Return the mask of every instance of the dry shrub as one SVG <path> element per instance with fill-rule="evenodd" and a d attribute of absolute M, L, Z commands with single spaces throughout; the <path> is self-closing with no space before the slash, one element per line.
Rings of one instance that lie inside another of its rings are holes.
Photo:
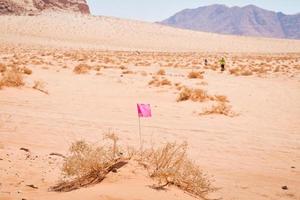
<path fill-rule="evenodd" d="M 0 73 L 1 73 L 5 72 L 7 68 L 6 67 L 5 65 L 0 63 Z"/>
<path fill-rule="evenodd" d="M 207 195 L 212 192 L 216 190 L 212 185 L 207 175 L 203 173 L 199 166 L 189 159 L 187 155 L 187 143 L 180 144 L 172 143 L 167 143 L 167 144 L 157 149 L 153 149 L 146 151 L 144 155 L 145 159 L 144 165 L 147 169 L 151 178 L 157 180 L 158 184 L 153 187 L 157 189 L 162 189 L 169 185 L 174 185 L 183 190 L 191 194 L 201 198 L 207 199 Z"/>
<path fill-rule="evenodd" d="M 126 70 L 121 73 L 123 74 L 134 74 L 134 72 L 130 70 Z"/>
<path fill-rule="evenodd" d="M 240 68 L 234 68 L 229 70 L 230 74 L 236 75 L 236 76 L 240 75 Z"/>
<path fill-rule="evenodd" d="M 165 85 L 172 85 L 170 81 L 166 79 L 163 79 L 160 81 L 160 85 L 164 86 Z"/>
<path fill-rule="evenodd" d="M 12 69 L 4 72 L 1 80 L 0 81 L 0 88 L 1 86 L 12 87 L 17 87 L 22 86 L 24 85 L 23 78 L 22 74 L 17 70 L 16 69 Z"/>
<path fill-rule="evenodd" d="M 63 171 L 66 176 L 71 177 L 81 178 L 87 175 L 92 174 L 101 174 L 101 172 L 103 172 L 105 168 L 111 164 L 111 157 L 107 155 L 108 152 L 102 147 L 96 147 L 84 141 L 78 141 L 74 143 L 73 143 L 69 149 L 71 154 L 66 160 L 63 166 Z"/>
<path fill-rule="evenodd" d="M 122 65 L 123 66 L 118 67 L 122 70 L 126 70 L 128 68 L 126 67 Z"/>
<path fill-rule="evenodd" d="M 249 76 L 253 75 L 252 71 L 248 70 L 244 70 L 246 71 L 242 71 L 241 75 L 244 76 Z"/>
<path fill-rule="evenodd" d="M 170 85 L 172 85 L 171 81 L 170 81 L 167 79 L 166 78 L 160 79 L 156 77 L 152 77 L 154 78 L 148 83 L 148 85 L 152 85 L 156 87 Z"/>
<path fill-rule="evenodd" d="M 147 76 L 148 75 L 146 71 L 142 71 L 139 73 L 143 76 Z"/>
<path fill-rule="evenodd" d="M 94 69 L 95 71 L 100 72 L 101 68 L 101 66 L 96 66 Z"/>
<path fill-rule="evenodd" d="M 160 69 L 156 74 L 162 76 L 166 75 L 166 73 L 164 69 Z"/>
<path fill-rule="evenodd" d="M 193 79 L 203 79 L 204 78 L 203 75 L 204 72 L 197 72 L 193 71 L 188 74 L 188 78 Z"/>
<path fill-rule="evenodd" d="M 34 81 L 34 84 L 32 88 L 37 90 L 46 94 L 49 94 L 47 90 L 45 89 L 45 85 L 46 85 L 44 81 L 40 80 L 36 81 Z"/>
<path fill-rule="evenodd" d="M 20 71 L 25 74 L 27 75 L 31 75 L 32 74 L 32 70 L 26 67 L 22 67 L 24 68 L 20 68 Z"/>
<path fill-rule="evenodd" d="M 199 114 L 202 115 L 210 115 L 214 114 L 223 115 L 231 117 L 237 116 L 237 114 L 236 113 L 232 111 L 232 107 L 227 104 L 223 102 L 218 102 L 218 104 L 216 105 L 212 105 L 212 107 L 210 108 L 205 109 L 202 113 Z"/>
<path fill-rule="evenodd" d="M 180 84 L 182 83 L 175 83 L 174 85 L 177 91 L 178 90 L 179 91 L 183 89 L 181 88 L 185 87 Z"/>
<path fill-rule="evenodd" d="M 86 64 L 80 64 L 76 66 L 73 70 L 74 73 L 79 74 L 84 74 L 89 72 L 90 69 L 91 71 L 91 66 L 90 66 Z"/>
<path fill-rule="evenodd" d="M 71 191 L 83 187 L 85 187 L 96 184 L 102 181 L 109 172 L 115 169 L 117 169 L 127 164 L 126 159 L 120 156 L 117 145 L 118 137 L 114 133 L 110 133 L 105 136 L 105 139 L 109 139 L 113 141 L 113 145 L 96 145 L 88 143 L 84 141 L 78 141 L 72 144 L 69 150 L 70 151 L 70 155 L 66 157 L 62 170 L 66 180 L 62 181 L 62 182 L 55 186 L 50 188 L 51 191 L 66 192 Z"/>
<path fill-rule="evenodd" d="M 279 65 L 277 66 L 276 67 L 273 72 L 279 72 L 280 70 L 280 66 Z M 0 71 L 1 71 L 1 70 L 0 69 Z"/>
<path fill-rule="evenodd" d="M 210 99 L 210 97 L 205 90 L 199 89 L 190 89 L 185 87 L 179 94 L 178 98 L 177 99 L 178 102 L 183 101 L 190 100 L 195 101 L 202 102 L 206 101 Z"/>

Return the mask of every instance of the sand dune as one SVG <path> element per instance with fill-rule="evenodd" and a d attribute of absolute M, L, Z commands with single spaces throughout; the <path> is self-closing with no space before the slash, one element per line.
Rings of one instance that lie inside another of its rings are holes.
<path fill-rule="evenodd" d="M 33 17 L 27 16 L 0 16 L 0 30 L 1 42 L 36 44 L 47 46 L 53 46 L 83 48 L 92 48 L 106 50 L 106 49 L 115 50 L 132 50 L 155 51 L 177 51 L 232 52 L 300 52 L 300 41 L 295 40 L 286 40 L 230 36 L 207 33 L 195 32 L 186 30 L 176 29 L 151 23 L 135 21 L 106 17 L 100 17 L 73 15 L 46 13 L 42 15 Z"/>
<path fill-rule="evenodd" d="M 154 24 L 103 17 L 87 17 L 56 14 L 48 14 L 35 17 L 0 16 L 0 196 L 0 200 L 29 199 L 41 199 L 142 200 L 162 199 L 167 200 L 191 200 L 195 198 L 174 186 L 167 187 L 166 190 L 155 190 L 150 187 L 155 181 L 149 178 L 147 171 L 136 162 L 131 162 L 116 173 L 110 173 L 100 184 L 66 193 L 48 192 L 49 187 L 54 185 L 62 178 L 61 169 L 64 162 L 63 158 L 49 154 L 54 152 L 66 155 L 71 142 L 82 139 L 93 143 L 103 140 L 103 133 L 111 130 L 119 135 L 121 145 L 139 148 L 138 125 L 136 102 L 151 103 L 154 118 L 141 120 L 144 146 L 160 145 L 169 142 L 189 142 L 188 154 L 203 170 L 215 180 L 214 186 L 221 188 L 210 196 L 216 198 L 246 200 L 296 200 L 300 199 L 300 148 L 300 105 L 300 48 L 299 41 L 227 36 L 204 33 L 198 33 L 170 28 Z M 24 83 L 15 88 L 16 82 L 10 82 L 6 79 L 8 72 L 20 75 Z M 221 74 L 218 60 L 223 55 L 226 59 L 226 71 Z M 86 73 L 74 73 L 74 68 L 80 66 L 84 68 Z M 211 109 L 221 105 L 225 105 L 223 109 Z M 226 109 L 237 115 L 227 115 Z M 208 59 L 208 64 L 204 65 L 204 59 Z M 283 190 L 281 186 L 287 186 L 287 190 Z M 202 114 L 208 108 L 209 113 Z M 19 149 L 27 148 L 30 152 Z M 128 51 L 111 51 L 115 49 Z"/>

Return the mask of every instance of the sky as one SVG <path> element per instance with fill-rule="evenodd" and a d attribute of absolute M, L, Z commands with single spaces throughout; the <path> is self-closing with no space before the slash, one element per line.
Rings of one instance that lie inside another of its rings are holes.
<path fill-rule="evenodd" d="M 209 0 L 87 0 L 89 4 L 91 11 L 93 15 L 98 15 L 111 16 L 128 19 L 132 19 L 136 20 L 154 22 L 161 21 L 175 14 L 175 13 L 187 8 L 195 8 L 208 5 L 215 4 L 224 4 L 228 6 L 243 6 L 251 4 L 265 9 L 279 12 L 280 11 L 286 14 L 293 14 L 300 13 L 300 0 L 213 0 L 215 1 Z"/>

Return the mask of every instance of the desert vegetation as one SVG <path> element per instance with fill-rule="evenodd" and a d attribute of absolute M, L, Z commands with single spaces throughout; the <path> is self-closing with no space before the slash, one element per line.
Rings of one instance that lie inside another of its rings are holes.
<path fill-rule="evenodd" d="M 4 71 L 0 80 L 0 88 L 4 86 L 7 87 L 19 87 L 24 85 L 23 77 L 21 73 L 16 69 L 11 69 Z"/>
<path fill-rule="evenodd" d="M 155 180 L 157 184 L 153 185 L 153 189 L 162 189 L 168 186 L 173 185 L 197 197 L 207 199 L 208 195 L 216 190 L 212 185 L 210 178 L 204 173 L 198 165 L 188 158 L 187 151 L 188 147 L 187 143 L 178 144 L 174 143 L 166 143 L 160 147 L 147 149 L 142 152 L 129 148 L 131 150 L 123 151 L 122 149 L 117 143 L 119 139 L 115 133 L 107 133 L 104 138 L 112 142 L 108 145 L 104 143 L 100 145 L 92 144 L 82 140 L 74 142 L 69 149 L 69 154 L 65 159 L 62 169 L 63 175 L 63 180 L 56 185 L 50 188 L 51 191 L 62 192 L 66 192 L 100 183 L 112 171 L 117 172 L 118 169 L 125 166 L 129 162 L 137 162 L 148 171 L 149 177 Z"/>
<path fill-rule="evenodd" d="M 64 176 L 64 180 L 63 180 L 55 186 L 50 188 L 52 191 L 65 192 L 71 191 L 77 189 L 99 183 L 103 180 L 108 173 L 126 164 L 129 158 L 125 158 L 123 154 L 119 154 L 119 149 L 117 145 L 118 137 L 113 133 L 107 133 L 104 139 L 108 139 L 112 141 L 112 144 L 108 145 L 104 143 L 101 145 L 97 145 L 91 144 L 83 140 L 74 142 L 71 146 L 69 150 L 70 154 L 66 158 L 62 170 Z"/>
<path fill-rule="evenodd" d="M 193 71 L 188 74 L 188 78 L 193 79 L 203 79 L 204 77 L 203 76 L 204 72 L 199 72 Z"/>
<path fill-rule="evenodd" d="M 161 69 L 157 71 L 156 74 L 162 76 L 166 75 L 166 73 L 164 69 Z"/>
<path fill-rule="evenodd" d="M 164 86 L 168 86 L 172 85 L 171 81 L 170 81 L 166 78 L 162 78 L 155 76 L 153 76 L 151 81 L 149 81 L 148 85 L 154 86 L 157 87 Z"/>
<path fill-rule="evenodd" d="M 44 81 L 40 80 L 36 81 L 34 81 L 34 85 L 31 87 L 36 90 L 37 90 L 46 94 L 50 94 L 49 93 L 45 88 L 45 84 L 46 85 Z"/>
<path fill-rule="evenodd" d="M 196 102 L 202 102 L 207 101 L 211 98 L 210 97 L 205 90 L 201 89 L 192 89 L 185 87 L 184 87 L 179 94 L 177 100 L 178 102 L 183 101 L 185 101 L 190 100 Z"/>
<path fill-rule="evenodd" d="M 169 143 L 157 148 L 152 148 L 145 151 L 144 157 L 145 161 L 145 165 L 149 173 L 149 176 L 157 181 L 157 185 L 152 186 L 157 189 L 161 189 L 169 185 L 174 185 L 183 190 L 191 194 L 201 198 L 206 199 L 208 194 L 216 190 L 212 185 L 207 175 L 202 171 L 198 165 L 188 158 L 187 154 L 187 150 L 188 144 L 186 143 L 179 144 L 173 143 Z"/>
<path fill-rule="evenodd" d="M 204 109 L 203 112 L 200 113 L 200 115 L 213 115 L 211 114 L 224 115 L 229 117 L 233 117 L 239 115 L 233 111 L 232 112 L 232 107 L 224 102 L 217 102 L 217 104 L 214 104 L 209 108 Z"/>
<path fill-rule="evenodd" d="M 85 74 L 89 72 L 91 70 L 91 66 L 90 66 L 86 64 L 80 64 L 76 66 L 75 67 L 73 70 L 74 73 L 77 74 Z"/>

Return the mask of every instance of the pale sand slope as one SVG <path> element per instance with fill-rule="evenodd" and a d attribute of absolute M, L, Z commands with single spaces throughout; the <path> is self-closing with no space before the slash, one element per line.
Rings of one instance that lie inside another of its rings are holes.
<path fill-rule="evenodd" d="M 146 145 L 163 143 L 167 141 L 187 141 L 190 146 L 189 152 L 192 158 L 210 175 L 214 176 L 216 186 L 221 188 L 214 196 L 229 200 L 300 200 L 300 134 L 300 91 L 299 73 L 293 79 L 282 75 L 264 78 L 254 77 L 237 77 L 224 73 L 206 70 L 205 79 L 208 85 L 199 85 L 201 80 L 186 79 L 187 72 L 191 71 L 191 67 L 181 68 L 165 67 L 166 77 L 174 83 L 178 82 L 196 88 L 204 88 L 211 94 L 222 94 L 228 97 L 233 108 L 240 116 L 232 118 L 219 115 L 201 116 L 195 114 L 202 111 L 203 104 L 194 102 L 176 102 L 178 91 L 170 86 L 158 88 L 149 87 L 148 83 L 151 79 L 150 73 L 154 73 L 160 68 L 154 65 L 143 67 L 126 66 L 134 72 L 144 71 L 149 75 L 143 76 L 139 73 L 120 76 L 122 71 L 118 68 L 101 68 L 102 76 L 93 71 L 86 75 L 76 75 L 71 71 L 76 64 L 71 60 L 55 59 L 37 52 L 29 50 L 22 53 L 14 49 L 17 55 L 33 59 L 36 55 L 44 60 L 44 64 L 28 65 L 35 72 L 26 78 L 26 86 L 18 89 L 6 88 L 0 90 L 0 107 L 1 113 L 0 140 L 1 144 L 0 153 L 0 199 L 47 199 L 138 200 L 162 199 L 167 200 L 187 200 L 193 198 L 173 188 L 166 191 L 155 191 L 148 187 L 153 182 L 146 177 L 139 167 L 127 166 L 119 173 L 110 175 L 104 182 L 98 185 L 68 193 L 57 193 L 47 192 L 47 188 L 54 184 L 60 177 L 59 167 L 62 162 L 61 158 L 49 158 L 48 154 L 52 152 L 65 153 L 70 143 L 77 139 L 84 139 L 95 142 L 102 139 L 102 133 L 110 129 L 119 134 L 122 144 L 138 146 L 138 122 L 135 103 L 140 102 L 151 103 L 154 118 L 142 120 L 142 132 Z M 33 81 L 41 79 L 46 82 L 49 96 L 30 88 Z M 6 62 L 5 57 L 13 58 L 11 52 L 2 51 L 1 62 Z M 18 149 L 21 147 L 30 148 L 32 155 L 26 158 L 26 153 Z M 25 186 L 32 183 L 40 188 L 36 190 Z M 290 190 L 285 191 L 280 188 L 286 184 Z M 61 50 L 55 52 L 59 58 Z M 62 68 L 65 64 L 69 68 Z"/>
<path fill-rule="evenodd" d="M 183 51 L 237 52 L 300 52 L 300 41 L 261 38 L 229 36 L 209 33 L 196 32 L 163 26 L 157 24 L 106 17 L 100 17 L 73 15 L 47 13 L 41 16 L 34 17 L 26 16 L 0 16 L 0 39 L 1 43 L 9 42 L 18 43 L 71 47 L 106 49 L 128 50 Z"/>

